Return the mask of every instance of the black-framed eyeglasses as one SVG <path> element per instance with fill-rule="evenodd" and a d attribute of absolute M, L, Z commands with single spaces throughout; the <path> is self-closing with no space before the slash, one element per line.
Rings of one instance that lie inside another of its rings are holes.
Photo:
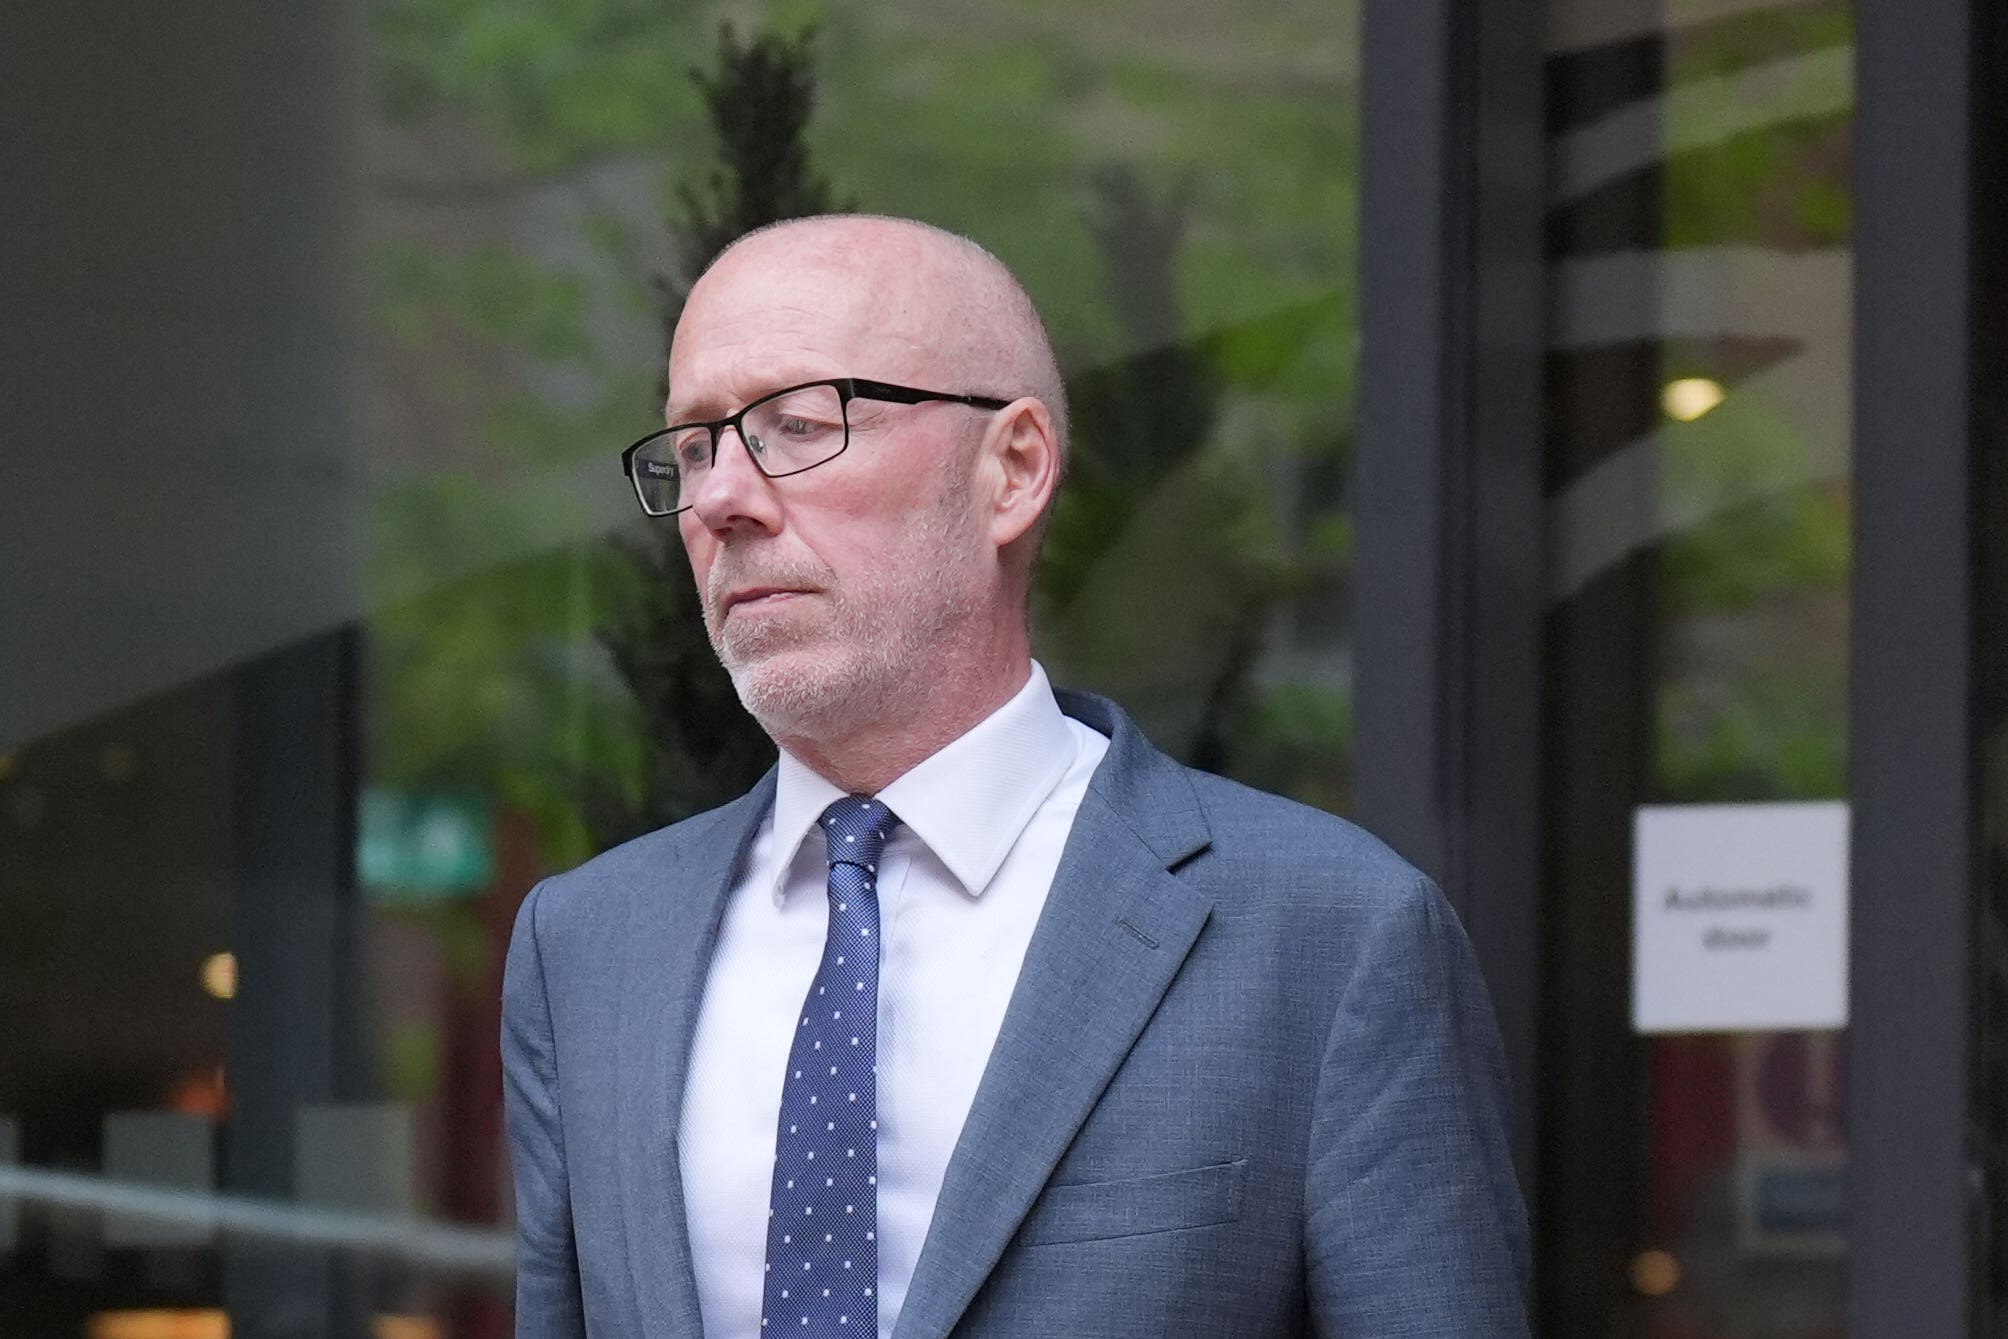
<path fill-rule="evenodd" d="M 670 516 L 688 508 L 697 482 L 714 466 L 723 432 L 728 426 L 737 432 L 756 468 L 768 478 L 780 478 L 810 470 L 843 454 L 849 443 L 848 404 L 854 399 L 906 404 L 945 400 L 989 411 L 1004 409 L 1010 401 L 994 397 L 923 390 L 859 378 L 833 378 L 787 387 L 757 399 L 726 418 L 673 425 L 644 437 L 624 450 L 622 463 L 645 513 L 654 516 Z"/>

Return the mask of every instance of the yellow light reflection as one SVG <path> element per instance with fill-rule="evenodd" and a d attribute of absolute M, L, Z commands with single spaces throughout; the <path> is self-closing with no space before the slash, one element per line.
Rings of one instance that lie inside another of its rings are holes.
<path fill-rule="evenodd" d="M 1669 383 L 1662 391 L 1662 406 L 1668 416 L 1680 422 L 1693 422 L 1719 406 L 1725 398 L 1724 388 L 1716 381 L 1706 378 L 1682 378 Z"/>
<path fill-rule="evenodd" d="M 379 1314 L 373 1319 L 373 1339 L 444 1339 L 445 1329 L 438 1320 L 422 1316 Z"/>
<path fill-rule="evenodd" d="M 233 953 L 221 952 L 212 955 L 205 960 L 201 969 L 201 981 L 206 992 L 216 999 L 226 1001 L 235 998 L 238 986 L 238 966 Z"/>
<path fill-rule="evenodd" d="M 1678 1284 L 1681 1272 L 1677 1259 L 1668 1251 L 1651 1249 L 1639 1253 L 1632 1261 L 1629 1269 L 1630 1279 L 1635 1290 L 1645 1297 L 1663 1297 L 1671 1293 Z"/>
<path fill-rule="evenodd" d="M 225 1311 L 214 1309 L 191 1310 L 147 1309 L 99 1312 L 89 1317 L 85 1325 L 85 1339 L 229 1339 L 230 1321 Z"/>
<path fill-rule="evenodd" d="M 226 1312 L 216 1309 L 144 1309 L 98 1312 L 87 1319 L 84 1330 L 85 1339 L 229 1339 L 231 1326 Z M 445 1329 L 438 1320 L 420 1316 L 379 1314 L 373 1318 L 372 1339 L 444 1339 Z"/>

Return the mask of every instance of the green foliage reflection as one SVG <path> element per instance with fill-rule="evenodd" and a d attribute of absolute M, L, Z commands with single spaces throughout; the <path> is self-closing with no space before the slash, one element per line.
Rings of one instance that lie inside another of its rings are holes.
<path fill-rule="evenodd" d="M 386 0 L 375 28 L 387 119 L 415 145 L 456 145 L 448 165 L 386 187 L 419 221 L 388 229 L 379 254 L 378 342 L 399 373 L 407 448 L 381 490 L 376 527 L 372 769 L 387 782 L 481 788 L 536 816 L 550 865 L 738 793 L 771 756 L 709 656 L 673 527 L 629 519 L 605 542 L 600 493 L 621 487 L 612 457 L 658 414 L 661 335 L 691 277 L 726 241 L 762 221 L 843 205 L 917 215 L 973 234 L 1020 270 L 1048 313 L 1077 411 L 1076 470 L 1057 517 L 1038 597 L 1039 648 L 1059 681 L 1115 691 L 1176 751 L 1324 804 L 1345 803 L 1350 733 L 1344 626 L 1351 547 L 1344 492 L 1351 441 L 1355 117 L 1342 81 L 1344 26 L 1146 3 L 1077 8 L 1022 2 L 972 17 L 887 6 L 763 5 L 760 37 L 717 36 L 724 9 L 581 0 L 527 9 L 497 0 Z"/>

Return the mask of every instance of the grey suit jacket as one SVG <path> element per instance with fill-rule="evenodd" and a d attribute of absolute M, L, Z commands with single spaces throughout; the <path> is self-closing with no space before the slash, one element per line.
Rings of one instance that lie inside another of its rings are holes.
<path fill-rule="evenodd" d="M 1177 764 L 1151 747 L 1110 702 L 1062 693 L 1063 708 L 1113 740 L 1086 794 L 945 1182 L 895 1333 L 898 1339 L 956 1336 L 1523 1336 L 1528 1234 L 1508 1150 L 1505 1076 L 1493 1018 L 1466 939 L 1435 887 L 1374 839 L 1339 819 Z M 701 1326 L 682 1200 L 677 1133 L 692 1033 L 724 900 L 772 795 L 773 774 L 741 800 L 626 844 L 539 886 L 523 904 L 508 959 L 502 1040 L 519 1222 L 518 1334 L 525 1339 L 698 1337 Z"/>

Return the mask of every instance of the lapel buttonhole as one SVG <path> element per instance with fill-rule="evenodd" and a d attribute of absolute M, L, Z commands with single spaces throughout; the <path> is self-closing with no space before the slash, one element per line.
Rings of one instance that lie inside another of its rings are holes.
<path fill-rule="evenodd" d="M 1159 947 L 1159 941 L 1143 931 L 1126 918 L 1120 918 L 1116 924 L 1153 951 Z"/>

